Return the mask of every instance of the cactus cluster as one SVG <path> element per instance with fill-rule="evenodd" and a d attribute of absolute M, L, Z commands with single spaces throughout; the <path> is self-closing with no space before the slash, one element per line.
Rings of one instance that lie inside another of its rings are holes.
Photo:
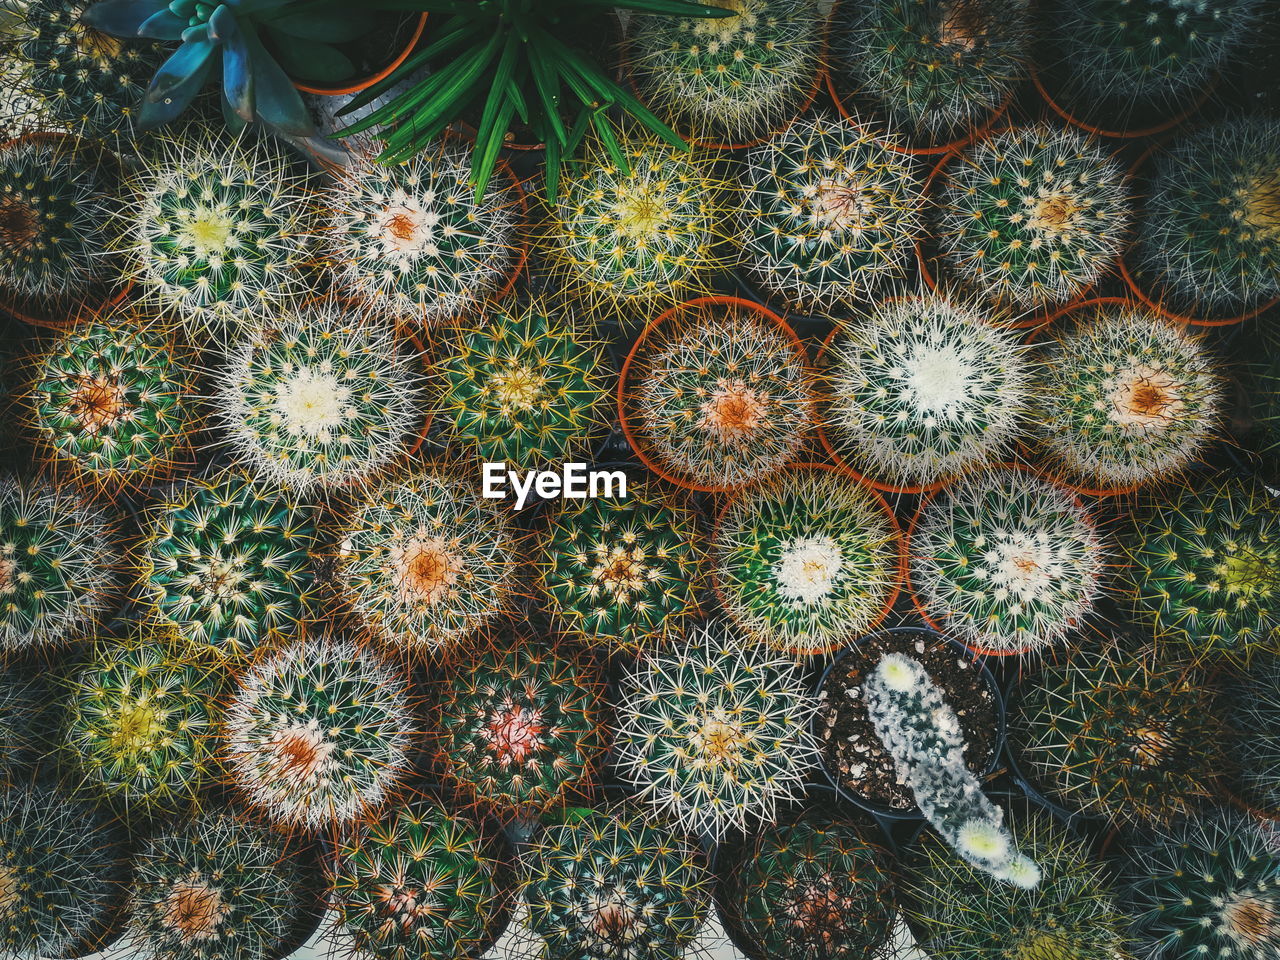
<path fill-rule="evenodd" d="M 53 680 L 41 664 L 9 660 L 0 674 L 0 782 L 6 783 L 42 761 L 53 751 L 57 741 L 52 733 L 60 720 L 61 706 Z"/>
<path fill-rule="evenodd" d="M 1245 803 L 1266 813 L 1280 811 L 1280 659 L 1267 657 L 1252 665 L 1246 673 L 1229 686 L 1228 691 L 1231 708 L 1229 724 L 1235 734 L 1230 751 L 1236 760 L 1231 787 Z"/>

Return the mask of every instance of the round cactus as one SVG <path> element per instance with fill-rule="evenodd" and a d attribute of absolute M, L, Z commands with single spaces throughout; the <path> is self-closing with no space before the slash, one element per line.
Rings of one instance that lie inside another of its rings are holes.
<path fill-rule="evenodd" d="M 515 594 L 521 556 L 519 536 L 508 515 L 494 502 L 480 498 L 471 485 L 442 471 L 428 470 L 385 482 L 358 502 L 340 536 L 338 579 L 367 627 L 389 644 L 419 651 L 447 650 L 511 608 Z"/>
<path fill-rule="evenodd" d="M 529 926 L 545 945 L 546 957 L 567 960 L 611 960 L 630 957 L 639 960 L 679 960 L 696 937 L 709 912 L 712 879 L 700 851 L 681 834 L 627 805 L 603 810 L 577 810 L 537 835 L 521 858 L 523 898 L 529 909 Z"/>
<path fill-rule="evenodd" d="M 871 127 L 820 118 L 798 122 L 747 155 L 740 235 L 740 262 L 759 279 L 767 291 L 807 311 L 847 308 L 890 281 L 902 281 L 915 266 L 915 244 L 922 234 L 923 187 L 910 160 L 885 144 L 895 139 Z"/>
<path fill-rule="evenodd" d="M 232 350 L 232 358 L 218 395 L 220 411 L 243 462 L 273 482 L 296 490 L 334 486 L 367 478 L 403 452 L 412 430 L 419 425 L 422 390 L 408 359 L 400 354 L 390 331 L 364 320 L 349 319 L 337 303 L 328 302 L 252 326 Z"/>
<path fill-rule="evenodd" d="M 993 326 L 977 308 L 938 294 L 884 299 L 849 328 L 838 331 L 821 356 L 824 391 L 821 420 L 826 439 L 840 459 L 871 478 L 897 486 L 926 486 L 998 460 L 1007 452 L 1023 426 L 1029 408 L 1031 371 L 1014 332 Z"/>
<path fill-rule="evenodd" d="M 711 0 L 710 5 L 728 8 L 734 13 L 718 19 L 661 15 L 638 16 L 631 25 L 629 39 L 634 81 L 648 106 L 697 139 L 743 143 L 761 140 L 799 114 L 816 83 L 822 55 L 825 17 L 817 0 Z"/>
<path fill-rule="evenodd" d="M 407 770 L 407 749 L 414 731 L 403 683 L 382 660 L 350 642 L 322 635 L 282 648 L 253 666 L 242 676 L 226 714 L 226 754 L 234 779 L 249 799 L 279 823 L 315 828 L 352 823 L 378 806 Z"/>
<path fill-rule="evenodd" d="M 881 497 L 832 470 L 803 468 L 785 471 L 736 495 L 720 518 L 713 547 L 713 575 L 726 613 L 748 634 L 780 652 L 811 655 L 829 653 L 869 631 L 883 615 L 896 593 L 900 577 L 901 539 L 898 526 Z"/>
<path fill-rule="evenodd" d="M 816 706 L 794 660 L 769 653 L 766 647 L 745 643 L 719 624 L 698 626 L 680 650 L 660 651 L 638 665 L 626 676 L 616 716 L 617 775 L 638 787 L 640 799 L 677 820 L 686 829 L 716 840 L 749 824 L 773 822 L 778 803 L 796 797 L 819 756 L 807 725 Z"/>
<path fill-rule="evenodd" d="M 1095 140 L 1041 123 L 1000 132 L 972 147 L 942 170 L 940 186 L 939 237 L 946 262 L 958 280 L 990 302 L 1026 310 L 1044 309 L 1079 295 L 1111 269 L 1127 238 L 1131 210 L 1122 169 Z"/>
<path fill-rule="evenodd" d="M 37 770 L 56 745 L 53 733 L 61 728 L 63 704 L 53 683 L 48 666 L 39 659 L 29 662 L 24 660 L 6 659 L 0 672 L 0 783 L 7 783 L 35 766 Z"/>
<path fill-rule="evenodd" d="M 304 616 L 315 585 L 310 558 L 317 544 L 313 512 L 290 495 L 232 470 L 186 481 L 151 511 L 147 533 L 141 548 L 140 584 L 143 595 L 163 619 L 173 624 L 192 642 L 214 647 L 228 656 L 244 656 L 266 640 L 291 636 Z"/>
<path fill-rule="evenodd" d="M 972 647 L 999 653 L 1037 652 L 1059 643 L 1096 613 L 1108 559 L 1108 546 L 1093 518 L 1072 493 L 1032 474 L 1008 467 L 968 477 L 927 503 L 916 521 L 910 549 L 910 575 L 920 606 L 939 627 Z"/>
<path fill-rule="evenodd" d="M 692 301 L 651 331 L 638 346 L 627 384 L 624 414 L 630 419 L 632 435 L 657 468 L 681 485 L 729 489 L 763 478 L 794 459 L 804 444 L 814 420 L 814 382 L 801 348 L 781 322 L 734 302 Z"/>
<path fill-rule="evenodd" d="M 1228 701 L 1231 705 L 1230 725 L 1235 734 L 1231 750 L 1235 763 L 1232 787 L 1244 801 L 1269 814 L 1280 811 L 1280 658 L 1266 657 L 1251 665 L 1247 672 L 1231 686 Z"/>
<path fill-rule="evenodd" d="M 1267 339 L 1241 338 L 1243 350 L 1239 350 L 1233 364 L 1239 376 L 1241 405 L 1230 425 L 1234 436 L 1255 467 L 1255 472 L 1269 487 L 1280 488 L 1280 354 Z"/>
<path fill-rule="evenodd" d="M 413 327 L 430 326 L 479 306 L 485 296 L 495 293 L 514 268 L 519 215 L 519 187 L 507 180 L 492 181 L 484 198 L 477 201 L 470 179 L 470 155 L 459 146 L 449 145 L 393 165 L 377 163 L 369 156 L 357 154 L 324 197 L 331 210 L 329 227 L 319 238 L 321 254 L 326 257 L 339 295 L 357 301 L 369 313 Z"/>
<path fill-rule="evenodd" d="M 104 514 L 77 495 L 40 479 L 24 480 L 0 474 L 0 649 L 17 649 L 47 646 L 63 642 L 92 625 L 107 609 L 109 596 L 117 585 L 117 569 L 121 560 L 114 542 L 114 529 Z"/>

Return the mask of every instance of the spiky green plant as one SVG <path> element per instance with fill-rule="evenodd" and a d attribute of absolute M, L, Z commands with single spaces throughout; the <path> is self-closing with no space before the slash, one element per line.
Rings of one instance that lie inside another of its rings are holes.
<path fill-rule="evenodd" d="M 895 136 L 872 126 L 821 117 L 800 121 L 748 153 L 741 175 L 745 190 L 740 215 L 740 263 L 759 279 L 766 291 L 808 312 L 847 308 L 890 282 L 903 280 L 915 264 L 915 244 L 923 232 L 924 192 L 913 161 L 889 148 Z"/>
<path fill-rule="evenodd" d="M 448 439 L 464 445 L 481 462 L 507 462 L 512 469 L 528 469 L 573 458 L 603 426 L 607 384 L 604 355 L 598 343 L 576 332 L 569 321 L 536 302 L 508 308 L 492 306 L 482 324 L 459 326 L 451 332 L 435 374 L 439 385 L 438 413 Z"/>
<path fill-rule="evenodd" d="M 1133 648 L 1133 641 L 1107 641 L 1085 647 L 1065 662 L 1050 664 L 1022 683 L 1009 720 L 1009 741 L 1015 757 L 1034 785 L 1050 799 L 1072 809 L 1119 822 L 1166 822 L 1193 809 L 1212 795 L 1225 762 L 1226 733 L 1216 692 L 1201 673 L 1159 658 L 1146 648 Z"/>
<path fill-rule="evenodd" d="M 707 574 L 698 519 L 687 497 L 651 481 L 643 484 L 629 482 L 626 499 L 588 498 L 579 503 L 566 500 L 549 520 L 539 539 L 536 557 L 540 586 L 546 598 L 545 606 L 568 633 L 581 642 L 634 652 L 672 640 L 698 610 L 698 593 L 705 585 Z"/>
<path fill-rule="evenodd" d="M 1262 117 L 1218 122 L 1185 135 L 1155 158 L 1150 190 L 1144 204 L 1132 261 L 1143 274 L 1139 282 L 1150 282 L 1152 295 L 1164 295 L 1171 306 L 1208 319 L 1241 312 L 1280 296 L 1280 122 Z"/>
<path fill-rule="evenodd" d="M 309 874 L 299 846 L 240 814 L 212 810 L 149 835 L 134 862 L 128 943 L 138 954 L 158 960 L 267 960 L 287 945 L 309 908 L 308 898 L 317 882 Z"/>
<path fill-rule="evenodd" d="M 991 302 L 1027 310 L 1047 308 L 1079 295 L 1111 269 L 1126 240 L 1132 211 L 1121 166 L 1093 139 L 1077 132 L 1038 123 L 997 133 L 970 148 L 943 169 L 940 179 L 938 236 L 947 265 L 961 283 Z"/>
<path fill-rule="evenodd" d="M 745 642 L 720 623 L 696 626 L 680 649 L 658 651 L 631 669 L 623 684 L 615 720 L 616 771 L 622 779 L 638 787 L 640 800 L 673 817 L 684 829 L 716 840 L 752 824 L 773 822 L 779 803 L 795 798 L 817 760 L 816 744 L 807 727 L 816 705 L 793 659 L 773 654 L 761 645 Z"/>
<path fill-rule="evenodd" d="M 1235 762 L 1231 786 L 1246 803 L 1267 813 L 1280 812 L 1280 659 L 1266 656 L 1251 664 L 1246 673 L 1230 685 L 1227 700 L 1230 705 L 1229 724 L 1235 734 L 1231 749 Z"/>
<path fill-rule="evenodd" d="M 151 509 L 140 551 L 139 578 L 142 595 L 162 618 L 173 624 L 191 641 L 213 647 L 231 657 L 243 657 L 265 641 L 290 637 L 306 614 L 315 585 L 311 559 L 317 544 L 313 510 L 297 498 L 233 469 L 185 481 Z"/>
<path fill-rule="evenodd" d="M 337 579 L 367 627 L 389 644 L 415 651 L 444 651 L 463 641 L 492 620 L 510 610 L 516 594 L 521 559 L 520 538 L 509 517 L 496 503 L 481 498 L 472 484 L 444 469 L 430 468 L 392 479 L 369 491 L 353 507 L 350 520 L 340 532 Z"/>
<path fill-rule="evenodd" d="M 895 897 L 887 852 L 866 837 L 866 831 L 825 811 L 810 809 L 764 831 L 725 866 L 720 899 L 731 922 L 762 956 L 806 960 L 863 960 L 888 947 L 896 920 Z"/>
<path fill-rule="evenodd" d="M 1136 616 L 1179 655 L 1189 659 L 1243 664 L 1260 652 L 1280 652 L 1280 501 L 1257 481 L 1221 476 L 1198 479 L 1195 486 L 1153 498 L 1133 515 L 1129 530 L 1120 539 L 1129 560 L 1123 571 Z"/>
<path fill-rule="evenodd" d="M 402 454 L 422 419 L 422 382 L 408 357 L 401 354 L 390 330 L 366 318 L 354 319 L 336 301 L 325 301 L 252 325 L 231 349 L 230 363 L 218 389 L 217 406 L 241 461 L 269 480 L 292 489 L 331 488 L 367 478 Z"/>
<path fill-rule="evenodd" d="M 661 325 L 651 328 L 630 370 L 624 405 L 635 438 L 659 470 L 681 485 L 729 489 L 766 477 L 797 457 L 814 422 L 814 383 L 805 356 L 788 329 L 762 313 L 733 302 L 691 301 Z"/>
<path fill-rule="evenodd" d="M 340 843 L 334 887 L 340 934 L 357 955 L 375 960 L 458 960 L 478 956 L 498 937 L 507 919 L 511 892 L 504 881 L 503 866 L 491 843 L 475 822 L 451 812 L 432 799 L 416 799 L 390 810 L 369 828 Z"/>
<path fill-rule="evenodd" d="M 985 311 L 942 293 L 884 298 L 852 324 L 838 332 L 821 355 L 824 391 L 821 401 L 823 432 L 838 457 L 868 477 L 897 486 L 929 485 L 1001 459 L 1025 425 L 1030 403 L 1032 369 L 1014 332 L 989 323 Z"/>
<path fill-rule="evenodd" d="M 225 755 L 236 784 L 253 803 L 278 823 L 313 828 L 351 824 L 377 808 L 408 769 L 407 749 L 414 732 L 404 682 L 378 656 L 352 642 L 321 633 L 279 649 L 247 670 L 239 679 L 225 718 L 226 738 Z"/>
<path fill-rule="evenodd" d="M 1275 349 L 1268 338 L 1249 338 L 1239 340 L 1242 349 L 1237 349 L 1232 359 L 1235 371 L 1239 378 L 1239 406 L 1230 425 L 1234 437 L 1254 464 L 1256 474 L 1269 486 L 1280 489 L 1280 350 Z"/>
<path fill-rule="evenodd" d="M 645 101 L 678 129 L 696 139 L 740 143 L 761 140 L 792 119 L 802 108 L 816 81 L 822 55 L 825 16 L 816 0 L 712 0 L 711 5 L 733 10 L 732 16 L 714 19 L 659 15 L 637 16 L 632 22 L 628 39 L 634 80 Z"/>
<path fill-rule="evenodd" d="M 114 525 L 102 511 L 71 491 L 41 479 L 22 479 L 0 474 L 0 649 L 38 648 L 67 641 L 93 624 L 107 609 L 109 597 L 117 585 L 120 556 L 116 545 Z"/>
<path fill-rule="evenodd" d="M 1099 488 L 1123 488 L 1167 477 L 1191 466 L 1213 438 L 1224 413 L 1224 382 L 1203 339 L 1145 309 L 1106 302 L 1079 313 L 1076 327 L 1058 338 L 1036 368 L 1034 424 L 1053 460 L 1073 479 Z"/>
<path fill-rule="evenodd" d="M 725 612 L 747 633 L 778 652 L 807 655 L 826 654 L 865 634 L 882 617 L 900 582 L 901 533 L 883 500 L 868 489 L 831 470 L 806 468 L 785 470 L 735 496 L 719 519 L 713 546 L 713 575 Z"/>
<path fill-rule="evenodd" d="M 52 680 L 61 679 L 57 674 L 51 677 L 47 665 L 37 661 L 32 663 L 25 660 L 4 662 L 0 675 L 0 782 L 7 783 L 32 768 L 38 769 L 57 744 L 55 731 L 61 727 L 63 705 Z"/>
<path fill-rule="evenodd" d="M 1110 549 L 1096 521 L 1071 492 L 1034 474 L 1010 468 L 1001 468 L 965 478 L 930 501 L 916 520 L 909 560 L 911 581 L 920 605 L 941 628 L 970 646 L 999 653 L 1036 652 L 1060 643 L 1098 611 Z"/>
<path fill-rule="evenodd" d="M 546 957 L 567 960 L 613 960 L 620 957 L 641 960 L 679 960 L 696 937 L 709 912 L 712 880 L 701 852 L 682 834 L 628 804 L 602 809 L 569 811 L 564 820 L 544 829 L 521 856 L 522 894 L 529 911 L 529 926 L 545 945 Z"/>

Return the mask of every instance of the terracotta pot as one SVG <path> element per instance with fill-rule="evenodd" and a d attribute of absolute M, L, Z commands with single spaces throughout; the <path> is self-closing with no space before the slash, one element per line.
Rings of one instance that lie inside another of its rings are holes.
<path fill-rule="evenodd" d="M 302 92 L 316 95 L 331 96 L 351 95 L 359 93 L 388 77 L 406 61 L 418 44 L 425 30 L 428 14 L 420 13 L 417 19 L 416 26 L 411 36 L 404 46 L 391 62 L 375 73 L 351 81 L 341 82 L 333 85 L 311 84 L 301 81 L 292 81 L 295 88 Z"/>
<path fill-rule="evenodd" d="M 1194 101 L 1183 111 L 1145 128 L 1119 130 L 1106 128 L 1089 123 L 1058 103 L 1045 87 L 1033 62 L 1029 73 L 1035 88 L 1050 111 L 1069 124 L 1093 135 L 1110 139 L 1137 139 L 1155 136 L 1167 132 L 1184 123 L 1202 108 L 1210 97 L 1217 82 L 1216 78 L 1205 86 Z"/>

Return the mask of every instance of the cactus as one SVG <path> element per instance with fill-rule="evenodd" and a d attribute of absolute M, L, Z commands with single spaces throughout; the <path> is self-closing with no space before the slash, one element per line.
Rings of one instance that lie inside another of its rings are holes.
<path fill-rule="evenodd" d="M 514 255 L 521 216 L 518 210 L 519 187 L 509 182 L 492 184 L 484 199 L 476 199 L 470 180 L 468 152 L 448 144 L 395 165 L 378 164 L 365 154 L 357 154 L 324 197 L 330 208 L 329 227 L 317 238 L 340 296 L 357 301 L 368 313 L 412 327 L 431 326 L 478 307 L 486 295 L 495 293 L 515 266 Z"/>
<path fill-rule="evenodd" d="M 0 783 L 9 783 L 17 776 L 33 767 L 38 768 L 56 744 L 51 733 L 60 727 L 62 705 L 50 680 L 47 665 L 38 661 L 32 663 L 21 661 L 4 662 L 0 671 Z"/>
<path fill-rule="evenodd" d="M 1258 339 L 1248 338 L 1241 341 L 1243 349 L 1237 350 L 1233 365 L 1239 376 L 1240 390 L 1238 397 L 1240 405 L 1231 424 L 1233 439 L 1237 439 L 1259 478 L 1269 487 L 1280 488 L 1280 353 L 1267 338 Z"/>
<path fill-rule="evenodd" d="M 546 605 L 561 627 L 578 641 L 634 653 L 672 640 L 698 610 L 698 592 L 704 587 L 707 575 L 698 520 L 687 497 L 666 490 L 655 481 L 643 484 L 629 483 L 627 499 L 588 499 L 578 503 L 567 501 L 553 514 L 538 542 L 537 560 L 540 585 Z"/>
<path fill-rule="evenodd" d="M 197 392 L 194 373 L 184 347 L 166 332 L 137 316 L 106 314 L 66 332 L 39 361 L 26 401 L 28 424 L 55 465 L 65 465 L 104 494 L 112 495 L 127 487 L 140 488 L 169 471 L 189 450 L 197 419 L 188 400 Z"/>
<path fill-rule="evenodd" d="M 854 324 L 838 332 L 822 354 L 824 387 L 822 422 L 826 438 L 839 458 L 872 478 L 899 486 L 929 485 L 1001 459 L 1025 424 L 1030 398 L 1030 366 L 1014 333 L 989 323 L 981 309 L 938 293 L 883 299 Z"/>
<path fill-rule="evenodd" d="M 1167 477 L 1191 466 L 1214 436 L 1224 408 L 1223 381 L 1201 338 L 1149 311 L 1108 303 L 1091 308 L 1074 330 L 1060 337 L 1037 368 L 1034 421 L 1050 456 L 1074 479 L 1104 488 L 1123 488 Z"/>
<path fill-rule="evenodd" d="M 713 575 L 726 613 L 749 635 L 779 652 L 808 655 L 827 654 L 871 630 L 895 596 L 900 577 L 901 538 L 897 525 L 881 497 L 831 470 L 797 469 L 785 471 L 736 495 L 720 518 L 713 547 Z"/>
<path fill-rule="evenodd" d="M 136 859 L 131 901 L 132 914 L 127 938 L 139 955 L 163 960 L 266 960 L 287 944 L 305 915 L 305 896 L 312 882 L 298 849 L 264 827 L 233 813 L 211 812 L 149 836 Z"/>
<path fill-rule="evenodd" d="M 421 380 L 406 357 L 400 354 L 389 330 L 364 319 L 349 319 L 337 303 L 330 301 L 252 326 L 232 349 L 230 364 L 218 394 L 218 406 L 242 461 L 270 481 L 302 492 L 314 487 L 328 488 L 368 478 L 401 454 L 421 418 Z"/>
<path fill-rule="evenodd" d="M 640 799 L 676 819 L 683 828 L 715 840 L 751 824 L 773 822 L 778 803 L 796 797 L 817 760 L 816 745 L 807 727 L 815 706 L 794 660 L 769 653 L 766 648 L 744 642 L 719 623 L 695 627 L 684 646 L 672 651 L 659 651 L 632 669 L 625 680 L 614 722 L 617 776 L 639 788 Z"/>
<path fill-rule="evenodd" d="M 1011 468 L 1001 468 L 966 478 L 925 505 L 915 524 L 909 562 L 912 583 L 921 607 L 940 627 L 969 646 L 998 653 L 1039 652 L 1062 642 L 1096 613 L 1110 550 L 1093 518 L 1070 492 L 1039 477 Z"/>
<path fill-rule="evenodd" d="M 351 510 L 351 519 L 341 533 L 337 578 L 368 629 L 390 644 L 416 651 L 444 651 L 469 637 L 487 623 L 512 609 L 521 559 L 520 538 L 508 515 L 497 504 L 480 498 L 472 486 L 441 469 L 428 469 L 394 480 L 368 492 Z"/>
<path fill-rule="evenodd" d="M 535 838 L 521 858 L 522 876 L 521 894 L 529 910 L 529 927 L 544 943 L 547 958 L 590 960 L 633 958 L 640 960 L 679 960 L 696 937 L 709 913 L 712 879 L 700 851 L 677 831 L 625 804 L 605 810 L 575 810 L 562 822 L 551 825 Z"/>
<path fill-rule="evenodd" d="M 1231 685 L 1227 701 L 1230 705 L 1229 724 L 1235 735 L 1230 752 L 1235 760 L 1231 786 L 1245 802 L 1269 814 L 1280 812 L 1280 658 L 1259 658 L 1245 674 Z"/>
<path fill-rule="evenodd" d="M 711 5 L 732 9 L 735 15 L 714 19 L 656 15 L 638 17 L 631 23 L 629 40 L 634 81 L 643 99 L 658 114 L 697 139 L 743 143 L 761 140 L 794 118 L 802 109 L 816 81 L 822 55 L 825 18 L 817 0 L 712 0 Z"/>
<path fill-rule="evenodd" d="M 1121 538 L 1130 562 L 1124 569 L 1130 599 L 1139 619 L 1152 627 L 1158 638 L 1180 655 L 1190 659 L 1244 664 L 1259 652 L 1280 652 L 1277 636 L 1280 619 L 1280 505 L 1273 493 L 1255 481 L 1213 476 L 1174 494 L 1154 498 L 1134 516 L 1129 533 Z"/>
<path fill-rule="evenodd" d="M 376 808 L 408 769 L 407 749 L 414 731 L 404 684 L 380 658 L 348 641 L 321 634 L 280 649 L 250 668 L 241 679 L 226 715 L 226 755 L 235 781 L 248 798 L 278 823 L 316 828 L 351 824 Z"/>
<path fill-rule="evenodd" d="M 1217 122 L 1184 136 L 1156 158 L 1131 262 L 1158 284 L 1171 305 L 1209 316 L 1245 311 L 1280 296 L 1280 171 L 1280 122 L 1261 118 Z"/>
<path fill-rule="evenodd" d="M 480 462 L 506 462 L 514 469 L 527 469 L 571 459 L 603 425 L 606 384 L 601 346 L 577 334 L 569 323 L 549 313 L 544 305 L 533 303 L 509 309 L 495 307 L 482 325 L 460 326 L 452 332 L 436 374 L 441 388 L 438 405 L 447 438 L 466 445 Z"/>
<path fill-rule="evenodd" d="M 849 307 L 890 282 L 903 280 L 915 266 L 915 243 L 923 233 L 924 190 L 912 162 L 888 146 L 897 139 L 873 127 L 823 118 L 800 121 L 747 154 L 740 233 L 740 262 L 760 280 L 767 292 L 809 312 Z"/>
<path fill-rule="evenodd" d="M 141 550 L 140 583 L 143 596 L 163 619 L 173 624 L 192 642 L 213 647 L 230 657 L 243 657 L 265 641 L 292 636 L 305 615 L 315 584 L 310 560 L 317 538 L 312 510 L 291 496 L 233 470 L 187 480 L 152 509 Z"/>
<path fill-rule="evenodd" d="M 476 823 L 448 811 L 434 800 L 418 799 L 391 810 L 364 832 L 339 844 L 335 885 L 339 930 L 356 955 L 377 960 L 462 960 L 480 955 L 499 935 L 506 921 L 510 897 L 499 859 Z"/>
<path fill-rule="evenodd" d="M 731 861 L 722 882 L 722 902 L 731 921 L 761 956 L 806 960 L 863 960 L 877 955 L 889 946 L 896 918 L 895 899 L 887 852 L 868 840 L 858 826 L 814 809 L 764 831 L 752 840 L 742 854 Z"/>
<path fill-rule="evenodd" d="M 1081 294 L 1111 269 L 1127 238 L 1131 212 L 1122 169 L 1093 138 L 1041 123 L 1000 132 L 976 144 L 943 169 L 940 186 L 939 237 L 947 263 L 960 283 L 993 303 L 1028 310 L 1047 308 Z"/>
<path fill-rule="evenodd" d="M 99 509 L 73 493 L 41 479 L 22 480 L 0 474 L 0 649 L 19 649 L 50 646 L 70 640 L 96 622 L 107 609 L 110 596 L 117 586 L 119 559 L 113 525 Z"/>
<path fill-rule="evenodd" d="M 651 332 L 640 346 L 628 380 L 624 411 L 633 421 L 633 435 L 659 469 L 685 485 L 731 489 L 762 478 L 794 459 L 801 449 L 814 420 L 814 384 L 803 353 L 788 329 L 764 315 L 734 303 L 694 301 Z"/>

